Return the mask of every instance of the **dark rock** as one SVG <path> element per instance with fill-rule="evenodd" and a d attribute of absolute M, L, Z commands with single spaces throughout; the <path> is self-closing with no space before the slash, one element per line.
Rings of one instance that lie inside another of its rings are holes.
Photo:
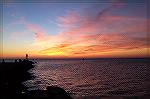
<path fill-rule="evenodd" d="M 21 96 L 21 99 L 73 99 L 65 90 L 59 87 L 55 86 L 49 86 L 48 85 L 47 90 L 37 90 L 27 91 L 22 98 Z"/>
<path fill-rule="evenodd" d="M 18 63 L 18 61 L 14 62 L 4 62 L 0 63 L 0 80 L 1 78 L 0 83 L 0 99 L 20 99 L 21 95 L 22 97 L 22 92 L 26 91 L 27 89 L 23 84 L 22 86 L 22 82 L 27 80 L 31 78 L 31 76 L 27 71 L 32 68 L 34 67 L 32 61 L 27 60 L 23 61 L 21 59 Z"/>
<path fill-rule="evenodd" d="M 68 93 L 63 89 L 59 87 L 55 86 L 48 86 L 47 89 L 47 93 L 49 98 L 54 99 L 72 99 Z"/>
<path fill-rule="evenodd" d="M 22 86 L 22 82 L 28 80 L 32 77 L 29 72 L 26 72 L 30 69 L 34 67 L 34 62 L 30 61 L 26 59 L 25 60 L 21 60 L 14 62 L 4 62 L 0 63 L 0 90 L 0 99 L 72 99 L 68 93 L 63 89 L 59 87 L 55 86 L 49 86 L 48 85 L 47 90 L 40 90 L 28 91 L 26 87 L 23 84 Z"/>

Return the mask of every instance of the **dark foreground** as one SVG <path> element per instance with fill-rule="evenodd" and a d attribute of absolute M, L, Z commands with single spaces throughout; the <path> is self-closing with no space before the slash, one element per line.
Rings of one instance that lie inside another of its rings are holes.
<path fill-rule="evenodd" d="M 80 97 L 74 97 L 72 93 L 72 98 L 67 92 L 63 89 L 59 87 L 53 86 L 51 86 L 47 87 L 47 90 L 40 90 L 28 91 L 27 88 L 21 83 L 32 78 L 31 74 L 27 72 L 29 70 L 34 67 L 34 62 L 27 60 L 23 60 L 25 61 L 15 62 L 4 62 L 0 63 L 0 99 L 72 99 L 73 96 L 73 98 L 78 99 L 149 99 L 150 97 L 149 95 L 143 96 L 107 96 L 109 97 L 103 96 L 90 96 L 84 97 L 86 96 Z"/>
<path fill-rule="evenodd" d="M 50 86 L 46 88 L 48 89 L 44 91 L 38 90 L 32 91 L 28 91 L 27 88 L 21 83 L 27 80 L 31 79 L 32 76 L 27 71 L 32 68 L 34 67 L 33 62 L 28 60 L 23 60 L 25 61 L 15 62 L 4 62 L 0 63 L 0 99 L 72 99 L 68 93 L 63 89 L 55 86 Z"/>

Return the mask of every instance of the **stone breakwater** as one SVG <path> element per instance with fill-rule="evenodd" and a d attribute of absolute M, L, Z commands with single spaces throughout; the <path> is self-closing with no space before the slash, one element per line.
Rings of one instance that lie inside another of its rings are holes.
<path fill-rule="evenodd" d="M 0 99 L 72 99 L 68 93 L 63 89 L 59 87 L 55 86 L 51 86 L 47 87 L 47 90 L 43 91 L 42 90 L 28 91 L 27 88 L 21 83 L 32 78 L 31 74 L 27 71 L 34 67 L 34 63 L 33 61 L 25 60 L 21 61 L 9 62 L 4 62 L 4 61 L 0 63 Z"/>

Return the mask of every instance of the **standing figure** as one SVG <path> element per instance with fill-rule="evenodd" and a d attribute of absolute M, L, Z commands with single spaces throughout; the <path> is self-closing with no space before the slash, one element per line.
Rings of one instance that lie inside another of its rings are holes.
<path fill-rule="evenodd" d="M 26 60 L 28 60 L 28 54 L 26 54 Z"/>

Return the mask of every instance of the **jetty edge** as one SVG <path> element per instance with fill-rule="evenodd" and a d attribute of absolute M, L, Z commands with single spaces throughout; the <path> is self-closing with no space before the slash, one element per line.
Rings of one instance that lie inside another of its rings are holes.
<path fill-rule="evenodd" d="M 31 79 L 32 77 L 32 75 L 27 71 L 30 70 L 32 68 L 34 68 L 34 62 L 30 60 L 26 57 L 27 58 L 22 60 L 20 59 L 16 60 L 13 62 L 5 62 L 5 60 L 2 60 L 2 62 L 0 62 L 0 99 L 72 99 L 72 97 L 62 88 L 55 86 L 49 86 L 48 85 L 47 90 L 36 90 L 28 91 L 26 86 L 25 86 L 22 84 L 23 82 Z"/>

